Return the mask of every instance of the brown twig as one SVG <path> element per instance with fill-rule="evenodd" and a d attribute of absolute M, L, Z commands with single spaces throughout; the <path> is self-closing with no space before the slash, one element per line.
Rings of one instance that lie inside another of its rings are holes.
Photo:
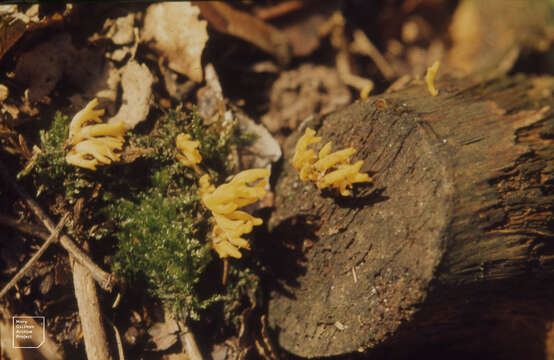
<path fill-rule="evenodd" d="M 8 226 L 26 234 L 46 240 L 50 236 L 44 231 L 44 227 L 36 225 L 19 221 L 14 218 L 0 214 L 0 224 Z"/>
<path fill-rule="evenodd" d="M 99 267 L 75 244 L 73 240 L 66 235 L 62 235 L 59 241 L 62 246 L 80 263 L 88 270 L 93 278 L 97 281 L 101 288 L 107 291 L 112 291 L 114 284 L 114 280 L 110 274 L 105 272 Z M 55 231 L 55 224 L 33 199 L 20 187 L 15 182 L 11 177 L 6 167 L 0 161 L 0 177 L 24 200 L 27 205 L 50 232 Z M 46 238 L 48 238 L 49 234 L 46 234 Z M 44 234 L 39 236 L 44 238 Z"/>
<path fill-rule="evenodd" d="M 60 240 L 60 244 L 79 262 L 84 265 L 94 278 L 104 290 L 111 291 L 113 285 L 113 281 L 110 274 L 106 273 L 93 262 L 88 255 L 81 250 L 73 241 L 63 234 Z M 0 224 L 9 226 L 21 232 L 27 233 L 27 234 L 41 238 L 46 241 L 49 237 L 48 233 L 44 232 L 42 227 L 27 223 L 20 222 L 13 218 L 2 215 L 0 215 Z M 106 283 L 107 279 L 109 279 L 110 283 Z M 64 241 L 64 237 L 68 238 Z"/>
<path fill-rule="evenodd" d="M 276 18 L 281 17 L 295 11 L 302 9 L 305 5 L 303 1 L 297 0 L 288 0 L 290 1 L 285 1 L 273 6 L 266 8 L 262 8 L 255 11 L 255 15 L 262 20 L 267 21 Z"/>
<path fill-rule="evenodd" d="M 188 357 L 192 360 L 203 360 L 203 357 L 201 353 L 195 340 L 194 335 L 190 329 L 185 323 L 184 321 L 179 320 L 177 322 L 180 329 L 179 335 L 181 342 L 185 348 Z"/>
<path fill-rule="evenodd" d="M 46 240 L 40 248 L 28 261 L 8 283 L 0 292 L 0 299 L 24 276 L 27 271 L 42 255 L 52 243 L 58 239 L 61 230 L 62 230 L 66 223 L 68 214 L 65 214 L 56 226 L 54 230 Z"/>
<path fill-rule="evenodd" d="M 391 65 L 387 61 L 380 52 L 365 34 L 362 30 L 356 29 L 353 34 L 353 42 L 351 46 L 352 50 L 357 52 L 369 56 L 373 60 L 377 67 L 386 79 L 390 80 L 395 77 L 395 72 Z"/>
<path fill-rule="evenodd" d="M 115 324 L 111 321 L 105 316 L 104 318 L 107 323 L 111 326 L 114 332 L 114 335 L 116 342 L 118 353 L 118 359 L 121 360 L 125 360 L 125 356 L 124 351 L 122 340 L 119 332 Z"/>
<path fill-rule="evenodd" d="M 86 353 L 88 360 L 110 360 L 113 358 L 110 354 L 107 338 L 102 322 L 102 317 L 96 289 L 95 283 L 90 274 L 84 266 L 71 257 L 71 261 L 75 294 L 79 311 L 79 315 L 81 322 Z"/>

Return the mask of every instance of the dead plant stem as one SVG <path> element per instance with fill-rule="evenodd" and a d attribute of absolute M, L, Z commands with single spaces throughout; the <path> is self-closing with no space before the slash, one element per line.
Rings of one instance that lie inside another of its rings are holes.
<path fill-rule="evenodd" d="M 73 240 L 66 235 L 62 235 L 59 242 L 73 257 L 87 269 L 102 289 L 109 291 L 113 290 L 114 280 L 111 275 L 105 272 L 99 267 L 77 246 Z M 15 182 L 9 174 L 9 172 L 2 162 L 0 162 L 0 176 L 25 202 L 35 215 L 44 225 L 49 231 L 53 232 L 56 229 L 54 223 L 33 199 Z"/>
<path fill-rule="evenodd" d="M 28 270 L 42 255 L 53 242 L 57 240 L 61 231 L 65 225 L 67 218 L 68 214 L 65 214 L 56 226 L 54 230 L 46 240 L 40 248 L 28 261 L 8 283 L 0 292 L 0 299 L 23 277 Z"/>

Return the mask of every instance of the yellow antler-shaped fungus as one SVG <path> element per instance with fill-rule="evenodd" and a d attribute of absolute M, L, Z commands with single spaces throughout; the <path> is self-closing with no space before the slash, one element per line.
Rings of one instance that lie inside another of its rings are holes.
<path fill-rule="evenodd" d="M 309 145 L 320 142 L 321 138 L 315 136 L 315 132 L 312 128 L 307 128 L 304 135 L 298 140 L 292 162 L 294 167 L 299 171 L 301 180 L 305 181 L 309 180 L 315 182 L 318 189 L 324 189 L 329 187 L 338 189 L 341 195 L 346 196 L 350 195 L 352 184 L 363 182 L 371 182 L 372 180 L 368 174 L 358 172 L 363 164 L 362 160 L 350 165 L 349 157 L 357 151 L 352 147 L 331 153 L 332 142 L 329 142 L 319 150 L 316 162 L 316 156 L 314 151 L 308 148 Z"/>
<path fill-rule="evenodd" d="M 242 255 L 238 249 L 241 248 L 250 249 L 249 242 L 241 236 L 252 231 L 253 226 L 262 225 L 262 219 L 254 217 L 246 212 L 237 209 L 253 203 L 264 197 L 266 193 L 267 178 L 271 172 L 267 169 L 251 169 L 240 172 L 231 181 L 216 188 L 211 184 L 209 175 L 202 176 L 199 181 L 202 203 L 211 211 L 215 221 L 215 225 L 212 234 L 212 246 L 221 258 L 230 257 L 241 258 Z M 254 185 L 247 185 L 256 181 Z"/>
<path fill-rule="evenodd" d="M 301 180 L 304 181 L 308 180 L 315 181 L 317 180 L 317 172 L 314 172 L 313 165 L 316 160 L 316 156 L 313 150 L 308 149 L 308 146 L 317 143 L 321 141 L 321 137 L 316 137 L 314 129 L 307 128 L 303 136 L 298 141 L 295 148 L 295 153 L 292 162 L 293 166 L 299 171 Z"/>
<path fill-rule="evenodd" d="M 97 123 L 102 122 L 101 117 L 104 113 L 103 109 L 95 110 L 94 108 L 99 104 L 96 98 L 87 104 L 85 108 L 77 113 L 72 120 L 69 127 L 69 133 L 68 142 L 72 147 L 66 156 L 66 161 L 73 165 L 94 170 L 99 165 L 110 164 L 114 161 L 119 161 L 120 155 L 114 150 L 121 150 L 124 143 L 125 125 L 123 121 L 115 124 L 98 124 L 90 125 L 90 123 Z"/>
<path fill-rule="evenodd" d="M 202 161 L 201 155 L 198 150 L 200 143 L 199 141 L 192 141 L 190 135 L 181 133 L 176 138 L 176 145 L 181 154 L 177 154 L 177 158 L 186 166 L 194 168 L 196 171 L 197 167 L 197 164 Z"/>

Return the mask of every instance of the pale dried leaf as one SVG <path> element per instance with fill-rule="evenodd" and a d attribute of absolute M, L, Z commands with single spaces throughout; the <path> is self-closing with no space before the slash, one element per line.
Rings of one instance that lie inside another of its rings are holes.
<path fill-rule="evenodd" d="M 256 124 L 252 119 L 241 113 L 235 112 L 235 116 L 238 120 L 241 133 L 246 134 L 253 134 L 257 137 L 253 143 L 249 145 L 243 150 L 252 157 L 245 168 L 265 168 L 280 159 L 282 154 L 281 149 L 279 144 L 264 126 Z M 243 158 L 241 162 L 245 163 Z"/>
<path fill-rule="evenodd" d="M 152 337 L 151 341 L 153 342 L 156 347 L 154 350 L 159 351 L 163 351 L 168 349 L 176 343 L 178 339 L 178 335 L 179 329 L 177 322 L 170 319 L 165 322 L 160 322 L 156 323 L 148 329 L 148 334 Z"/>
<path fill-rule="evenodd" d="M 168 2 L 150 5 L 146 12 L 143 31 L 141 35 L 142 41 L 146 42 L 162 56 L 167 58 L 169 68 L 179 73 L 188 76 L 192 81 L 201 82 L 203 78 L 201 63 L 202 53 L 208 38 L 206 21 L 198 20 L 199 9 L 187 2 Z"/>
<path fill-rule="evenodd" d="M 450 29 L 453 45 L 448 54 L 447 58 L 448 64 L 454 68 L 463 71 L 462 75 L 473 73 L 486 78 L 491 78 L 509 72 L 522 50 L 547 51 L 554 40 L 554 17 L 548 0 L 529 0 L 524 2 L 513 0 L 465 0 L 459 4 L 454 14 Z"/>
<path fill-rule="evenodd" d="M 121 84 L 123 91 L 122 100 L 122 104 L 118 112 L 113 118 L 109 120 L 109 123 L 116 123 L 120 121 L 124 122 L 127 129 L 132 129 L 140 122 L 146 119 L 150 109 L 152 98 L 152 86 L 154 78 L 147 66 L 132 60 L 122 69 L 121 78 Z"/>
<path fill-rule="evenodd" d="M 110 38 L 115 45 L 124 45 L 132 43 L 135 40 L 134 35 L 134 28 L 135 14 L 130 13 L 125 16 L 117 18 L 110 27 L 106 35 L 107 38 Z"/>

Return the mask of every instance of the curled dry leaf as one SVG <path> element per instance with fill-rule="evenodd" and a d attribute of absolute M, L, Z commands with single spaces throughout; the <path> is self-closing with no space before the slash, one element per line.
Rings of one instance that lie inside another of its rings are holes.
<path fill-rule="evenodd" d="M 146 119 L 149 112 L 152 99 L 152 85 L 155 79 L 145 64 L 140 64 L 133 59 L 122 69 L 121 78 L 121 84 L 123 89 L 122 104 L 118 112 L 113 118 L 109 120 L 109 123 L 116 123 L 123 121 L 127 130 L 134 128 L 136 124 Z"/>
<path fill-rule="evenodd" d="M 135 13 L 129 13 L 125 16 L 119 17 L 116 20 L 108 19 L 104 25 L 104 27 L 108 26 L 108 30 L 105 36 L 108 38 L 110 38 L 115 45 L 124 45 L 132 43 L 135 39 L 134 34 L 134 29 Z"/>
<path fill-rule="evenodd" d="M 336 70 L 328 67 L 306 64 L 294 70 L 283 72 L 273 85 L 270 96 L 270 111 L 262 117 L 262 123 L 272 132 L 276 132 L 282 129 L 294 130 L 304 119 L 311 115 L 325 115 L 347 104 L 352 100 L 349 90 L 340 79 Z"/>
<path fill-rule="evenodd" d="M 453 45 L 447 56 L 448 64 L 456 69 L 461 70 L 464 74 L 473 73 L 486 78 L 491 78 L 509 72 L 522 50 L 547 51 L 554 40 L 554 16 L 552 10 L 552 2 L 547 0 L 531 0 L 523 2 L 512 0 L 495 0 L 479 1 L 470 0 L 460 2 L 454 14 L 450 29 Z"/>
<path fill-rule="evenodd" d="M 195 82 L 201 82 L 203 78 L 201 63 L 202 53 L 208 38 L 206 21 L 198 20 L 199 9 L 187 2 L 168 2 L 150 5 L 147 9 L 141 36 L 142 41 L 149 43 L 151 47 L 167 60 L 169 68 L 188 77 Z"/>
<path fill-rule="evenodd" d="M 177 342 L 178 338 L 179 327 L 176 321 L 172 319 L 169 319 L 165 322 L 160 322 L 156 323 L 148 329 L 148 334 L 152 337 L 151 341 L 155 344 L 155 351 L 163 351 L 168 349 L 172 346 Z"/>
<path fill-rule="evenodd" d="M 240 112 L 235 112 L 234 114 L 238 121 L 241 133 L 246 134 L 252 134 L 256 136 L 256 139 L 250 144 L 243 149 L 241 149 L 241 168 L 265 168 L 269 166 L 280 159 L 282 154 L 281 149 L 279 144 L 264 126 L 255 123 L 254 121 L 244 114 Z"/>
<path fill-rule="evenodd" d="M 245 12 L 236 10 L 226 3 L 222 2 L 192 2 L 199 7 L 203 15 L 214 29 L 220 32 L 237 37 L 253 44 L 262 50 L 272 55 L 283 65 L 288 64 L 291 58 L 291 53 L 286 36 L 280 30 Z"/>
<path fill-rule="evenodd" d="M 63 17 L 71 12 L 73 5 L 68 3 L 63 13 L 55 13 L 50 16 L 39 18 L 39 4 L 29 6 L 25 12 L 21 11 L 18 5 L 0 5 L 0 58 L 2 58 L 11 47 L 28 31 L 46 27 L 63 21 Z"/>

